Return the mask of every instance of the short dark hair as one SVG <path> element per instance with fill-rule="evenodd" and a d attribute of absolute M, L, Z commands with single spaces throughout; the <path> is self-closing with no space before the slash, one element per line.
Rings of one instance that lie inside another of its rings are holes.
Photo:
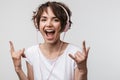
<path fill-rule="evenodd" d="M 38 11 L 33 12 L 33 16 L 32 19 L 34 23 L 35 24 L 37 24 L 35 26 L 38 30 L 39 28 L 39 23 L 41 16 L 44 11 L 47 12 L 47 7 L 50 7 L 57 18 L 60 19 L 61 25 L 61 30 L 62 32 L 65 28 L 66 23 L 67 25 L 67 19 L 68 17 L 69 15 L 69 20 L 70 26 L 71 28 L 71 22 L 72 24 L 71 20 L 71 16 L 72 14 L 70 10 L 64 3 L 60 2 L 53 1 L 53 2 L 48 1 L 48 2 L 45 3 L 40 5 L 37 10 Z M 63 6 L 66 10 L 68 14 L 68 16 L 67 16 L 66 12 L 64 10 L 61 6 Z"/>

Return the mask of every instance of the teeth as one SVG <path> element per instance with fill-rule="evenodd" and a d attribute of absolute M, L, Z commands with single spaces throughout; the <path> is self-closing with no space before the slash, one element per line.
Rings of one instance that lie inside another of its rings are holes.
<path fill-rule="evenodd" d="M 55 30 L 49 29 L 47 30 L 45 30 L 46 35 L 48 36 L 55 33 Z"/>
<path fill-rule="evenodd" d="M 55 30 L 46 30 L 46 32 L 53 32 Z"/>
<path fill-rule="evenodd" d="M 45 30 L 45 32 L 49 33 L 50 32 L 54 32 L 54 30 Z"/>

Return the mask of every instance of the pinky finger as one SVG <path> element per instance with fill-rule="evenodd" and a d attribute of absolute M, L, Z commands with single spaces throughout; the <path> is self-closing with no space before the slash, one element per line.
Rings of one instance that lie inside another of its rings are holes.
<path fill-rule="evenodd" d="M 90 48 L 89 46 L 87 49 L 87 53 L 86 51 L 87 55 L 88 55 Z"/>

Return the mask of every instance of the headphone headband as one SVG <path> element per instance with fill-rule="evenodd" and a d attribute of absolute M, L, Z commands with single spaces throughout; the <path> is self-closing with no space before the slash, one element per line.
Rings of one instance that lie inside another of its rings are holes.
<path fill-rule="evenodd" d="M 66 13 L 67 17 L 67 19 L 65 27 L 64 32 L 67 32 L 70 27 L 70 21 L 69 23 L 70 18 L 68 12 L 67 11 L 62 5 L 58 4 L 64 11 Z"/>

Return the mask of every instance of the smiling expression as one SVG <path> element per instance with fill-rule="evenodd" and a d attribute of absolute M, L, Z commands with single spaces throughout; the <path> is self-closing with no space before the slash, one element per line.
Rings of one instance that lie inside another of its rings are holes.
<path fill-rule="evenodd" d="M 59 19 L 55 16 L 50 7 L 47 7 L 47 12 L 44 11 L 41 16 L 40 21 L 39 29 L 45 41 L 45 42 L 50 43 L 55 43 L 56 41 L 60 40 L 60 35 L 61 31 L 60 33 L 61 27 L 61 23 Z"/>

